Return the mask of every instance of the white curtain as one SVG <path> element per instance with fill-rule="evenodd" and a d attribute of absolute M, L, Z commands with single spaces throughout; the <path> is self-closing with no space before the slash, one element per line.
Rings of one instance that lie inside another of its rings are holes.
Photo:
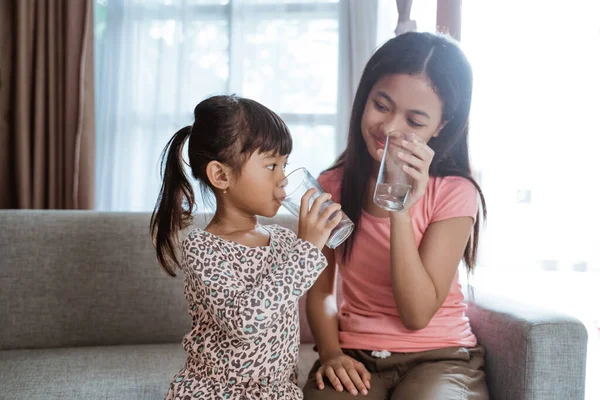
<path fill-rule="evenodd" d="M 600 193 L 595 175 L 600 170 L 595 163 L 600 135 L 597 117 L 600 106 L 600 40 L 598 19 L 600 8 L 599 2 L 574 1 L 568 4 L 536 0 L 521 2 L 513 0 L 485 8 L 478 1 L 463 1 L 463 46 L 474 68 L 474 89 L 471 128 L 471 142 L 474 165 L 481 173 L 481 181 L 488 198 L 490 211 L 485 247 L 486 263 L 504 268 L 508 265 L 519 265 L 571 271 L 578 269 L 600 270 L 600 236 L 596 228 L 600 225 L 600 214 L 597 200 Z M 510 20 L 511 30 L 501 29 Z"/>
<path fill-rule="evenodd" d="M 340 2 L 340 56 L 344 53 L 345 57 L 340 58 L 338 79 L 339 85 L 338 93 L 337 122 L 336 154 L 340 153 L 345 149 L 352 104 L 364 67 L 375 50 L 378 43 L 378 25 L 379 19 L 378 10 L 388 5 L 392 0 L 369 1 L 355 0 L 346 0 Z"/>
<path fill-rule="evenodd" d="M 192 122 L 194 105 L 212 94 L 233 93 L 260 101 L 281 115 L 288 124 L 295 138 L 290 168 L 305 166 L 315 175 L 330 165 L 338 154 L 347 133 L 338 127 L 340 115 L 346 110 L 353 94 L 352 77 L 360 73 L 375 45 L 370 32 L 376 29 L 377 2 L 321 0 L 97 0 L 95 8 L 97 133 L 97 208 L 101 210 L 144 211 L 152 209 L 160 187 L 158 159 L 162 148 L 177 129 Z"/>

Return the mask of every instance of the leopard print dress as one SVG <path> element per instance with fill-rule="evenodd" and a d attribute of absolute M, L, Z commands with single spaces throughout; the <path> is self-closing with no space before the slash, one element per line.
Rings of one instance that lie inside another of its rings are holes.
<path fill-rule="evenodd" d="M 326 266 L 326 259 L 320 250 L 308 242 L 297 238 L 291 230 L 275 225 L 266 227 L 270 234 L 270 245 L 260 247 L 247 247 L 218 237 L 202 230 L 194 229 L 182 243 L 185 280 L 184 288 L 192 321 L 192 331 L 183 338 L 183 345 L 188 355 L 185 366 L 174 378 L 165 399 L 303 399 L 302 392 L 297 385 L 297 364 L 299 348 L 299 322 L 298 299 L 312 286 Z"/>

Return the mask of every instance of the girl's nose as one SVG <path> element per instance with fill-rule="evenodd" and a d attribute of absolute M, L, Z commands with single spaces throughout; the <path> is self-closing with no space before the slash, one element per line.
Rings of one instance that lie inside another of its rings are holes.
<path fill-rule="evenodd" d="M 288 181 L 284 173 L 282 171 L 279 181 L 278 179 L 277 187 L 281 188 L 285 188 L 287 186 L 288 182 Z"/>
<path fill-rule="evenodd" d="M 403 132 L 407 130 L 409 128 L 405 120 L 399 116 L 399 117 L 394 118 L 382 124 L 383 131 L 386 135 L 390 133 L 391 132 L 398 131 Z"/>

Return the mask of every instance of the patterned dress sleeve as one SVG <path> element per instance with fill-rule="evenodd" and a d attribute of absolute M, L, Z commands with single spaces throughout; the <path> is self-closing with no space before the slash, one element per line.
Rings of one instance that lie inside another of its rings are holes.
<path fill-rule="evenodd" d="M 270 272 L 255 287 L 247 287 L 245 282 L 240 279 L 225 259 L 203 257 L 192 241 L 184 246 L 183 252 L 189 267 L 193 269 L 191 276 L 196 290 L 199 304 L 221 329 L 245 342 L 252 342 L 270 328 L 283 312 L 295 302 L 312 286 L 326 266 L 326 259 L 320 250 L 307 241 L 296 239 L 287 252 L 280 257 L 281 262 L 272 264 Z"/>

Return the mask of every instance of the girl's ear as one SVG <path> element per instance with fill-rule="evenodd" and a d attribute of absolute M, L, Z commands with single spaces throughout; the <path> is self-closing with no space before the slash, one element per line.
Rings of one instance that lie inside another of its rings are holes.
<path fill-rule="evenodd" d="M 434 133 L 432 137 L 436 137 L 435 138 L 439 137 L 439 135 L 441 131 L 446 125 L 449 121 L 444 121 L 440 123 L 440 124 Z"/>
<path fill-rule="evenodd" d="M 207 164 L 206 170 L 207 176 L 210 182 L 213 187 L 219 190 L 225 191 L 229 186 L 231 182 L 231 171 L 229 167 L 217 161 L 212 161 Z"/>

